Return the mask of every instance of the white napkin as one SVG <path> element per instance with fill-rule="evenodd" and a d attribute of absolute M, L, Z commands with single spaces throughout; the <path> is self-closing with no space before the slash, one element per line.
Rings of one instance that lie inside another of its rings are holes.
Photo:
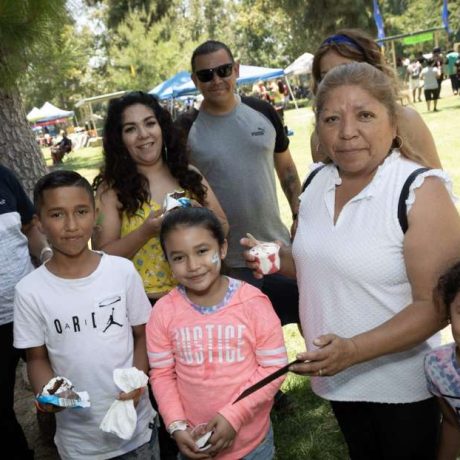
<path fill-rule="evenodd" d="M 123 401 L 119 400 L 115 400 L 110 407 L 100 425 L 100 429 L 106 432 L 112 433 L 123 439 L 128 440 L 133 436 L 137 422 L 137 414 L 133 400 L 129 400 Z M 148 379 L 147 375 L 143 372 L 134 367 L 126 369 L 115 369 L 113 372 L 113 379 L 116 385 L 124 392 L 129 392 L 147 385 Z"/>

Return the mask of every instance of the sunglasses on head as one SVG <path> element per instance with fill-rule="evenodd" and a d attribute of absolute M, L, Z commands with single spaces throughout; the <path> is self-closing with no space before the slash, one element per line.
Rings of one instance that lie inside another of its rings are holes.
<path fill-rule="evenodd" d="M 204 83 L 209 82 L 213 79 L 215 73 L 219 78 L 227 78 L 231 76 L 233 68 L 233 63 L 228 63 L 212 68 L 195 71 L 196 77 L 197 75 L 198 80 Z"/>

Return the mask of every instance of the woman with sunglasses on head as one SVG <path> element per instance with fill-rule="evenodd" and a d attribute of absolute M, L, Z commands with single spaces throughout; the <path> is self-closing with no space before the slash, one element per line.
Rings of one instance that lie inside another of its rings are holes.
<path fill-rule="evenodd" d="M 138 91 L 110 101 L 103 133 L 104 163 L 93 185 L 96 190 L 98 221 L 93 237 L 93 248 L 131 259 L 142 277 L 145 290 L 152 303 L 167 293 L 177 284 L 163 255 L 159 240 L 159 232 L 165 210 L 162 206 L 167 195 L 176 191 L 182 191 L 197 204 L 208 207 L 214 211 L 228 232 L 227 219 L 209 185 L 197 169 L 189 165 L 186 157 L 185 146 L 180 143 L 168 111 L 162 107 L 154 96 Z"/>
<path fill-rule="evenodd" d="M 398 88 L 397 78 L 392 69 L 385 63 L 383 54 L 375 41 L 363 31 L 356 29 L 342 29 L 335 34 L 325 39 L 316 52 L 314 56 L 312 67 L 312 90 L 315 95 L 320 82 L 329 70 L 337 66 L 353 62 L 366 62 L 380 70 L 392 79 L 396 92 Z M 414 108 L 397 105 L 397 132 L 404 143 L 399 147 L 403 153 L 407 149 L 414 152 L 418 161 L 434 168 L 442 168 L 432 134 L 420 115 Z M 314 132 L 311 137 L 311 152 L 314 162 L 324 161 L 325 155 L 321 148 Z"/>

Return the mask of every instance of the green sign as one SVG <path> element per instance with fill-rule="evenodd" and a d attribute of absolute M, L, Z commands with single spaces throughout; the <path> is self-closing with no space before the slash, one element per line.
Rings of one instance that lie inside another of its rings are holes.
<path fill-rule="evenodd" d="M 419 34 L 415 35 L 406 37 L 402 39 L 402 43 L 405 45 L 411 45 L 423 42 L 432 41 L 433 39 L 433 32 L 426 32 Z"/>

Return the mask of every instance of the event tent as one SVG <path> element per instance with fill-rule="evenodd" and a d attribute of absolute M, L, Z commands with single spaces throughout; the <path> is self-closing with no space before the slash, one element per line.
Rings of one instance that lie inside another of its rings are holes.
<path fill-rule="evenodd" d="M 191 81 L 191 77 L 189 72 L 185 71 L 181 71 L 176 74 L 172 77 L 153 88 L 149 93 L 157 96 L 161 100 L 165 99 L 169 99 L 173 97 L 173 89 L 182 85 L 183 84 Z"/>
<path fill-rule="evenodd" d="M 293 75 L 306 74 L 311 73 L 312 69 L 312 65 L 314 56 L 310 53 L 306 52 L 300 56 L 283 71 L 287 75 Z"/>
<path fill-rule="evenodd" d="M 46 119 L 42 121 L 49 121 L 54 120 L 60 118 L 67 118 L 75 116 L 73 111 L 69 111 L 63 110 L 59 108 L 48 102 L 45 102 L 43 106 L 39 110 L 44 114 L 45 118 Z"/>
<path fill-rule="evenodd" d="M 32 107 L 34 108 L 26 115 L 27 120 L 30 122 L 34 122 L 45 117 L 41 110 L 36 107 Z"/>
<path fill-rule="evenodd" d="M 277 68 L 271 68 L 252 66 L 244 65 L 240 65 L 239 77 L 237 80 L 237 84 L 249 84 L 261 80 L 266 80 L 284 77 L 284 70 Z M 173 97 L 178 97 L 186 95 L 196 94 L 198 92 L 193 82 L 190 77 L 189 81 L 177 87 L 173 87 Z"/>
<path fill-rule="evenodd" d="M 47 122 L 56 121 L 63 119 L 69 118 L 74 116 L 74 111 L 66 111 L 59 108 L 48 102 L 45 102 L 41 108 L 34 107 L 26 116 L 28 121 L 39 124 Z"/>

